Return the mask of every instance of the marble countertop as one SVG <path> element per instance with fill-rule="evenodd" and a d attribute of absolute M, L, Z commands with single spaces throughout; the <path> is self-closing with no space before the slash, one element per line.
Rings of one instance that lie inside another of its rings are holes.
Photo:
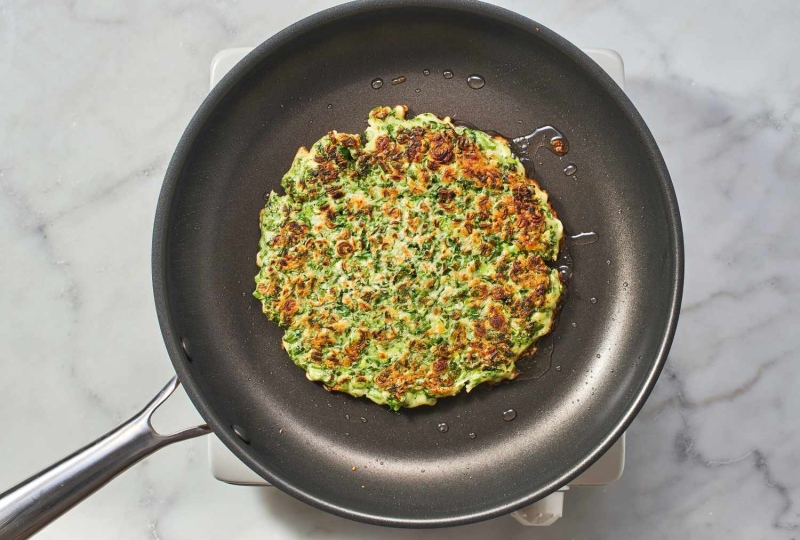
<path fill-rule="evenodd" d="M 555 3 L 499 2 L 548 26 L 580 46 L 616 48 L 626 61 L 627 91 L 662 147 L 680 202 L 686 240 L 686 284 L 681 321 L 667 367 L 646 406 L 628 431 L 626 468 L 621 480 L 607 486 L 569 490 L 564 518 L 549 528 L 525 529 L 509 518 L 441 531 L 388 530 L 351 522 L 316 511 L 272 488 L 245 488 L 220 484 L 209 475 L 205 440 L 196 440 L 169 447 L 130 470 L 41 533 L 40 539 L 348 538 L 616 538 L 800 538 L 800 315 L 800 230 L 794 221 L 800 196 L 800 3 L 786 0 L 758 4 L 731 0 L 656 2 L 569 0 Z M 0 374 L 0 490 L 10 486 L 98 436 L 138 410 L 171 375 L 150 292 L 150 242 L 155 205 L 164 171 L 178 138 L 207 91 L 209 60 L 222 48 L 255 45 L 300 18 L 333 4 L 314 0 L 281 4 L 280 9 L 254 0 L 189 2 L 75 0 L 67 1 L 0 4 L 0 312 Z M 198 417 L 184 396 L 170 404 L 161 422 L 181 425 Z"/>

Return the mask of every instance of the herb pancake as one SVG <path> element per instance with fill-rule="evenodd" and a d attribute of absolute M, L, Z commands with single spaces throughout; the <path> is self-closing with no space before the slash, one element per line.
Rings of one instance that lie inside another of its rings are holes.
<path fill-rule="evenodd" d="M 557 270 L 545 264 L 556 260 L 564 230 L 540 185 L 530 179 L 504 139 L 425 113 L 406 120 L 406 106 L 373 108 L 364 136 L 330 132 L 309 149 L 300 148 L 282 182 L 286 195 L 271 193 L 260 215 L 261 236 L 255 294 L 268 318 L 284 328 L 283 347 L 310 380 L 322 382 L 326 388 L 388 405 L 393 409 L 429 404 L 480 384 L 516 378 L 515 361 L 551 329 L 563 287 Z"/>

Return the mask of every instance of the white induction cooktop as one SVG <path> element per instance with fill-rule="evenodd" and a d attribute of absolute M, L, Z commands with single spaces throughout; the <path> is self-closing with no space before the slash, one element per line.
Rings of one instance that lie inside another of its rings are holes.
<path fill-rule="evenodd" d="M 208 437 L 209 462 L 212 474 L 216 479 L 231 484 L 246 486 L 270 486 L 267 482 L 255 473 L 243 463 L 221 443 L 217 437 L 212 434 Z M 623 472 L 625 459 L 625 434 L 597 462 L 571 482 L 569 486 L 595 486 L 607 484 L 618 479 Z M 529 506 L 512 513 L 513 517 L 523 525 L 534 526 L 550 525 L 563 516 L 564 492 L 570 488 L 566 486 L 560 490 Z M 234 48 L 221 51 L 214 56 L 211 63 L 210 84 L 212 88 L 221 80 L 228 71 L 250 52 L 253 48 Z M 617 84 L 624 90 L 624 66 L 621 56 L 615 51 L 608 49 L 592 49 L 583 50 L 589 56 L 608 73 Z"/>

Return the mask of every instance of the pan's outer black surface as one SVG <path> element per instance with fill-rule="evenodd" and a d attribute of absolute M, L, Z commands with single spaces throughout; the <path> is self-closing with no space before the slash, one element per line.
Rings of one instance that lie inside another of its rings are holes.
<path fill-rule="evenodd" d="M 297 498 L 335 514 L 375 524 L 418 527 L 463 524 L 508 513 L 555 490 L 583 471 L 618 438 L 643 404 L 664 364 L 676 325 L 682 289 L 683 251 L 678 208 L 666 167 L 650 133 L 629 100 L 602 70 L 570 43 L 532 21 L 499 8 L 468 2 L 378 2 L 342 5 L 304 20 L 267 40 L 227 75 L 202 105 L 182 137 L 166 175 L 156 217 L 153 253 L 154 288 L 159 318 L 171 359 L 194 404 L 223 442 L 260 475 Z M 393 413 L 366 401 L 328 392 L 305 379 L 280 348 L 281 330 L 264 318 L 251 295 L 258 237 L 257 217 L 265 192 L 276 189 L 298 146 L 310 144 L 330 129 L 361 133 L 368 110 L 377 105 L 407 104 L 411 111 L 450 115 L 513 136 L 550 123 L 563 131 L 572 145 L 566 158 L 540 153 L 537 174 L 570 232 L 597 231 L 598 243 L 573 247 L 574 277 L 555 337 L 554 368 L 538 380 L 520 381 L 443 400 L 437 406 Z M 472 91 L 464 80 L 473 72 L 486 77 L 486 87 Z M 243 443 L 230 428 L 234 423 L 246 430 L 251 443 Z M 578 174 L 572 179 L 561 172 L 567 163 L 577 164 Z M 514 422 L 504 422 L 500 414 L 511 407 L 518 413 Z M 378 76 L 388 83 L 374 91 L 369 82 Z M 395 87 L 387 82 L 400 74 L 408 79 Z M 187 340 L 190 360 L 181 348 L 181 337 Z M 450 425 L 446 434 L 436 430 L 441 421 Z M 441 73 L 448 68 L 456 74 L 448 81 Z"/>

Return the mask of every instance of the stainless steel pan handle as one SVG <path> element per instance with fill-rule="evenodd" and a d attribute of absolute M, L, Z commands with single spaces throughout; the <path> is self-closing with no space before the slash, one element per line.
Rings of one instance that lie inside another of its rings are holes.
<path fill-rule="evenodd" d="M 169 382 L 142 411 L 115 429 L 83 448 L 0 495 L 0 540 L 16 540 L 28 538 L 96 491 L 122 472 L 148 455 L 169 444 L 209 433 L 211 429 L 205 424 L 167 435 L 156 432 L 151 423 L 152 414 L 172 394 L 179 384 L 177 377 L 173 377 Z"/>

